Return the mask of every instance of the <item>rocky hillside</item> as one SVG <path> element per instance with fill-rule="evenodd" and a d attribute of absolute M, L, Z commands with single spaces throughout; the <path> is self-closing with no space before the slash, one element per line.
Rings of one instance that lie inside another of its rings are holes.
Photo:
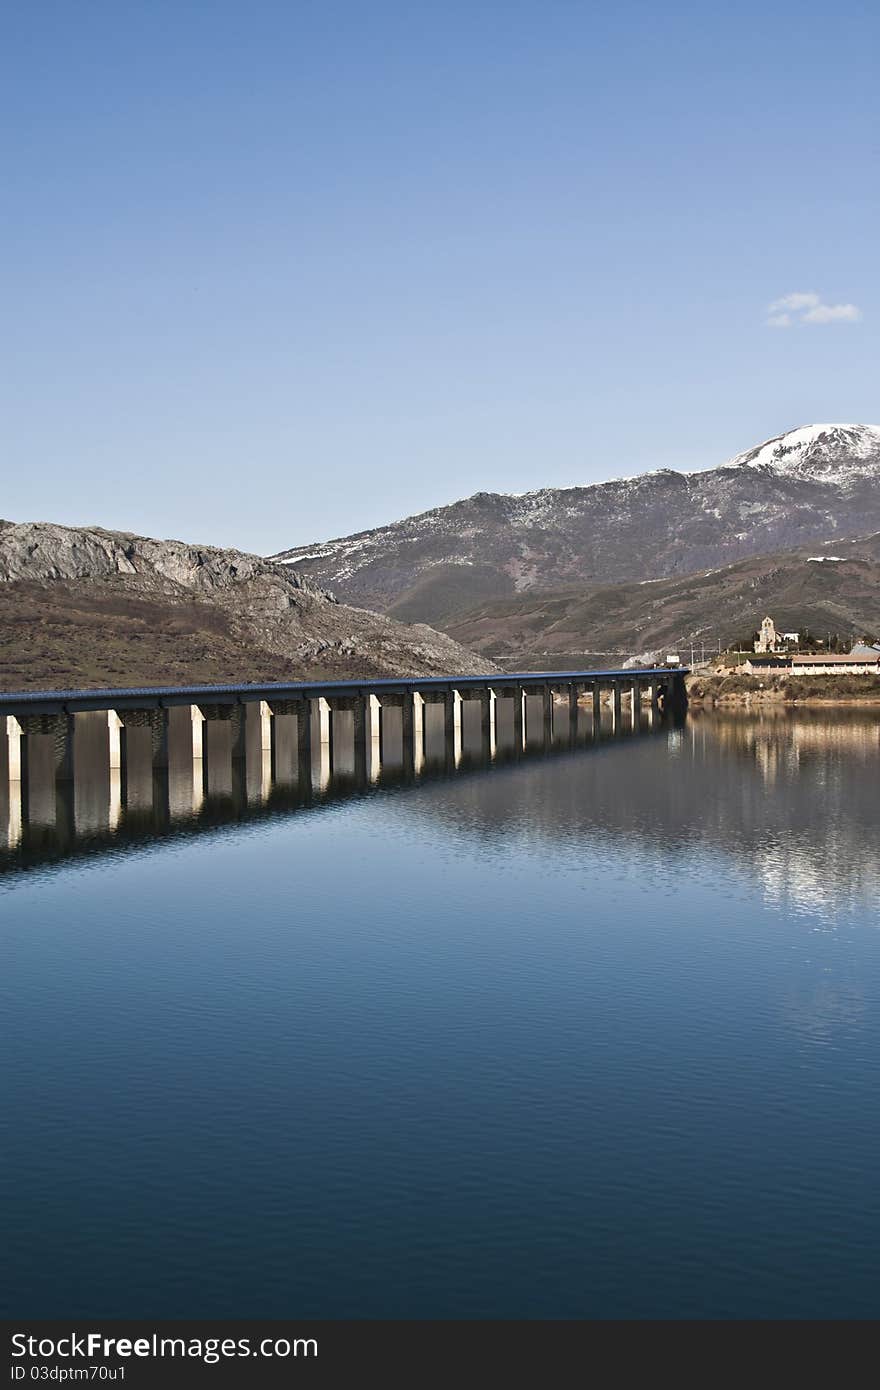
<path fill-rule="evenodd" d="M 679 578 L 604 585 L 593 584 L 547 592 L 532 592 L 479 605 L 450 625 L 452 635 L 510 668 L 557 669 L 607 663 L 610 658 L 664 658 L 669 651 L 689 651 L 690 641 L 713 650 L 719 638 L 723 647 L 753 631 L 767 612 L 773 616 L 780 630 L 810 630 L 816 635 L 880 634 L 880 533 L 870 537 L 753 558 Z"/>
<path fill-rule="evenodd" d="M 283 679 L 482 672 L 488 663 L 428 626 L 408 626 L 344 604 L 293 569 L 248 554 L 94 529 L 0 522 L 0 689 L 16 689 Z"/>
<path fill-rule="evenodd" d="M 447 629 L 477 602 L 558 589 L 677 576 L 834 537 L 852 537 L 880 529 L 880 427 L 857 425 L 813 425 L 776 437 L 711 470 L 689 473 L 664 470 L 587 487 L 542 490 L 520 496 L 484 493 L 381 528 L 327 543 L 285 551 L 278 556 L 345 598 L 408 620 L 429 621 Z"/>

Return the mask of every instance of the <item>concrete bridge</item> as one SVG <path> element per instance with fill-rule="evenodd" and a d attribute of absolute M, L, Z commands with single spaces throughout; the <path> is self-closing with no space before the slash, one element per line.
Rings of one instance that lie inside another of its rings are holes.
<path fill-rule="evenodd" d="M 8 806 L 9 846 L 15 841 L 15 824 L 35 812 L 34 793 L 52 801 L 52 783 L 59 792 L 76 778 L 78 760 L 86 756 L 104 766 L 119 808 L 149 797 L 152 781 L 167 775 L 173 752 L 191 780 L 194 809 L 208 796 L 228 794 L 235 774 L 265 786 L 281 780 L 325 788 L 332 773 L 347 773 L 363 783 L 377 780 L 386 762 L 414 775 L 425 765 L 431 732 L 447 768 L 459 766 L 465 729 L 482 759 L 494 759 L 502 734 L 506 751 L 515 754 L 534 744 L 575 743 L 586 726 L 598 729 L 603 717 L 613 730 L 682 710 L 686 704 L 684 669 L 651 668 L 634 670 L 496 674 L 485 676 L 45 692 L 0 694 L 0 800 Z"/>

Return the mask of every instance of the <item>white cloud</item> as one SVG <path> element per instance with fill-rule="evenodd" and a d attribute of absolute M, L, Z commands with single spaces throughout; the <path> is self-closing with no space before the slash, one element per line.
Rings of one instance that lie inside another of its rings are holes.
<path fill-rule="evenodd" d="M 772 313 L 785 310 L 796 311 L 813 308 L 820 305 L 820 296 L 813 292 L 800 292 L 787 295 L 770 304 L 768 312 Z"/>
<path fill-rule="evenodd" d="M 855 322 L 861 318 L 861 310 L 852 303 L 824 304 L 816 292 L 795 292 L 775 300 L 768 307 L 766 325 L 775 328 L 787 328 L 797 324 L 824 324 L 836 322 Z"/>
<path fill-rule="evenodd" d="M 861 316 L 861 312 L 855 304 L 843 303 L 845 304 L 829 305 L 820 304 L 809 310 L 803 317 L 803 322 L 810 323 L 826 323 L 838 321 L 849 322 L 857 321 Z"/>

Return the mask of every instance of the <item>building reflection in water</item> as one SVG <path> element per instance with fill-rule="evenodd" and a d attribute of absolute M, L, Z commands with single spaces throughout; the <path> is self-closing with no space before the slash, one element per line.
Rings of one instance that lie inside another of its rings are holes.
<path fill-rule="evenodd" d="M 569 854 L 587 867 L 592 862 L 588 848 L 613 843 L 621 867 L 633 855 L 642 866 L 649 856 L 659 879 L 685 878 L 692 870 L 694 854 L 715 856 L 740 876 L 744 905 L 756 887 L 767 904 L 788 908 L 810 919 L 811 931 L 834 931 L 841 913 L 855 912 L 875 924 L 880 882 L 878 847 L 878 774 L 880 770 L 880 710 L 795 710 L 762 721 L 749 715 L 694 711 L 679 725 L 665 725 L 663 739 L 641 740 L 630 758 L 596 757 L 581 766 L 573 759 L 549 766 L 536 759 L 519 779 L 514 794 L 502 779 L 474 779 L 448 788 L 443 797 L 423 798 L 417 813 L 444 821 L 471 842 L 494 842 L 518 836 L 545 841 L 553 861 Z"/>

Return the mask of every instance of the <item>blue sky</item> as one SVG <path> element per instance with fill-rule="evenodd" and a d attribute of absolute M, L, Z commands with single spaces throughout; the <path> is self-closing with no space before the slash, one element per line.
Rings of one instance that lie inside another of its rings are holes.
<path fill-rule="evenodd" d="M 354 531 L 475 492 L 594 481 L 657 467 L 708 467 L 768 436 L 810 421 L 878 422 L 879 10 L 875 3 L 595 4 L 567 0 L 407 3 L 192 0 L 21 0 L 5 7 L 0 99 L 4 221 L 0 292 L 3 309 L 3 517 L 89 523 L 264 551 Z"/>

